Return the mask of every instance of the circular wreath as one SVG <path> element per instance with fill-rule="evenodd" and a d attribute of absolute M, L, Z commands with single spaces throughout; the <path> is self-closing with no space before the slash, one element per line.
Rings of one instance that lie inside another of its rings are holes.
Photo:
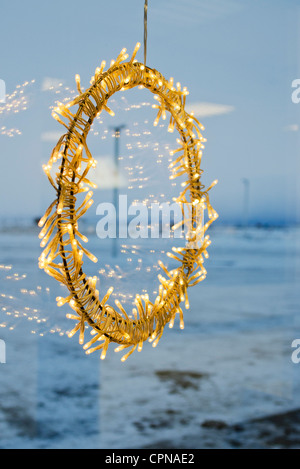
<path fill-rule="evenodd" d="M 108 347 L 111 342 L 118 344 L 116 352 L 130 347 L 129 352 L 121 358 L 124 362 L 137 347 L 140 352 L 146 339 L 156 346 L 162 335 L 167 322 L 172 328 L 177 313 L 180 317 L 180 328 L 184 327 L 182 310 L 180 304 L 184 301 L 187 309 L 189 305 L 187 289 L 203 280 L 207 275 L 203 265 L 210 242 L 209 237 L 203 235 L 211 223 L 217 218 L 217 214 L 210 205 L 208 193 L 217 180 L 206 191 L 200 180 L 202 172 L 200 166 L 204 139 L 200 131 L 204 129 L 193 115 L 185 112 L 185 103 L 188 92 L 178 84 L 174 86 L 173 79 L 167 81 L 159 72 L 140 63 L 135 58 L 141 44 L 137 44 L 130 61 L 126 62 L 127 58 L 126 49 L 122 50 L 116 61 L 112 61 L 109 69 L 104 72 L 105 62 L 96 71 L 89 89 L 82 91 L 78 74 L 76 78 L 79 95 L 66 105 L 60 103 L 53 113 L 53 117 L 68 129 L 59 140 L 53 151 L 49 162 L 44 169 L 57 195 L 40 222 L 43 252 L 39 259 L 39 266 L 69 289 L 68 298 L 57 298 L 58 307 L 68 303 L 75 313 L 66 315 L 77 322 L 69 337 L 79 331 L 79 343 L 84 344 L 84 332 L 87 325 L 92 328 L 93 338 L 83 346 L 87 354 L 102 349 L 101 358 L 105 358 Z M 188 244 L 183 248 L 173 248 L 169 256 L 178 262 L 178 267 L 170 271 L 160 260 L 159 265 L 165 276 L 159 275 L 159 296 L 151 302 L 148 295 L 136 295 L 132 312 L 134 319 L 130 319 L 119 301 L 115 301 L 116 308 L 107 303 L 114 288 L 109 289 L 102 299 L 96 287 L 97 278 L 87 277 L 83 270 L 83 255 L 97 263 L 97 258 L 81 245 L 88 240 L 79 232 L 78 221 L 93 203 L 90 188 L 98 187 L 87 178 L 90 168 L 96 165 L 86 143 L 87 136 L 95 118 L 104 110 L 114 115 L 107 105 L 109 98 L 117 91 L 130 89 L 140 85 L 152 92 L 157 100 L 158 115 L 153 125 L 158 124 L 160 118 L 166 119 L 166 112 L 171 113 L 169 131 L 177 130 L 180 136 L 178 149 L 172 152 L 174 159 L 170 166 L 172 172 L 171 179 L 186 175 L 188 180 L 182 184 L 183 191 L 175 201 L 181 205 L 183 216 L 182 224 L 188 224 Z M 204 226 L 197 215 L 205 207 L 208 212 L 208 220 Z M 51 177 L 51 167 L 57 160 L 61 161 L 55 180 Z M 77 195 L 83 192 L 89 192 L 80 207 L 76 206 Z M 187 217 L 185 207 L 189 208 Z"/>

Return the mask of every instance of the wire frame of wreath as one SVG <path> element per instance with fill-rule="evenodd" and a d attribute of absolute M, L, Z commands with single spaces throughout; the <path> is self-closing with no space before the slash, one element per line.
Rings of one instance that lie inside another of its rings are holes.
<path fill-rule="evenodd" d="M 176 315 L 180 317 L 180 327 L 184 329 L 182 302 L 189 308 L 188 289 L 206 278 L 204 263 L 210 241 L 209 236 L 203 236 L 209 226 L 218 216 L 209 202 L 209 191 L 218 181 L 214 181 L 207 190 L 201 183 L 202 170 L 200 166 L 205 140 L 201 133 L 204 128 L 193 115 L 186 112 L 185 105 L 188 91 L 179 84 L 175 87 L 173 79 L 167 80 L 157 71 L 146 66 L 134 59 L 141 44 L 137 45 L 129 62 L 126 48 L 122 50 L 116 61 L 112 61 L 109 69 L 105 71 L 105 61 L 96 70 L 89 89 L 82 91 L 78 74 L 76 80 L 79 95 L 67 104 L 59 104 L 52 116 L 68 130 L 60 139 L 52 152 L 49 163 L 43 168 L 56 192 L 56 198 L 38 224 L 42 229 L 40 235 L 41 245 L 44 249 L 39 259 L 39 267 L 69 289 L 69 295 L 65 298 L 57 298 L 58 306 L 69 304 L 73 311 L 67 317 L 77 322 L 69 337 L 79 332 L 79 343 L 83 345 L 87 354 L 101 350 L 101 359 L 105 358 L 109 344 L 114 343 L 118 345 L 115 351 L 128 350 L 122 358 L 123 362 L 137 349 L 141 351 L 146 340 L 152 341 L 154 348 L 161 338 L 166 325 L 173 326 Z M 157 262 L 162 272 L 158 275 L 159 289 L 157 298 L 151 302 L 148 295 L 136 295 L 131 319 L 119 301 L 113 306 L 108 303 L 113 287 L 101 297 L 96 285 L 97 277 L 88 277 L 83 270 L 84 255 L 96 263 L 98 259 L 82 245 L 89 240 L 79 232 L 78 221 L 91 206 L 93 193 L 90 189 L 98 187 L 88 179 L 89 170 L 97 164 L 88 148 L 86 140 L 94 120 L 103 110 L 114 116 L 108 105 L 109 97 L 121 90 L 128 90 L 136 87 L 143 87 L 153 93 L 157 103 L 153 106 L 158 112 L 154 125 L 170 113 L 169 132 L 177 130 L 179 134 L 178 149 L 172 151 L 171 178 L 186 176 L 186 181 L 182 183 L 182 192 L 175 201 L 181 205 L 183 216 L 182 224 L 189 224 L 188 241 L 185 247 L 175 248 L 167 255 L 177 261 L 177 267 L 169 271 L 162 261 Z M 207 209 L 208 216 L 205 224 L 199 221 L 199 210 Z M 60 165 L 55 180 L 51 175 L 52 165 L 59 161 Z M 92 328 L 92 339 L 85 343 L 85 330 L 88 325 Z M 82 204 L 78 208 L 76 204 L 78 195 L 83 192 L 88 192 Z"/>

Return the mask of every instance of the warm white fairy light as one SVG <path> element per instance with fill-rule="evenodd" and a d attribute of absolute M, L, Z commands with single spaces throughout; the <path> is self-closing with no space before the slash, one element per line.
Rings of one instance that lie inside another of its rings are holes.
<path fill-rule="evenodd" d="M 28 109 L 29 100 L 27 95 L 25 93 L 27 87 L 32 85 L 36 82 L 34 80 L 27 81 L 21 85 L 17 85 L 17 86 L 14 92 L 6 95 L 5 103 L 0 105 L 0 117 L 10 117 L 25 111 Z M 0 135 L 12 138 L 16 136 L 20 136 L 22 133 L 20 129 L 14 128 L 9 128 L 5 126 L 0 126 Z"/>
<path fill-rule="evenodd" d="M 185 111 L 185 102 L 188 91 L 177 82 L 176 88 L 158 72 L 137 62 L 135 58 L 140 46 L 138 43 L 129 62 L 124 62 L 128 56 L 124 48 L 105 73 L 103 65 L 96 72 L 91 81 L 92 85 L 87 91 L 82 91 L 80 77 L 76 74 L 76 83 L 79 96 L 67 104 L 59 103 L 53 112 L 53 117 L 67 128 L 67 134 L 62 137 L 54 149 L 49 164 L 44 166 L 44 170 L 57 193 L 57 198 L 49 208 L 40 223 L 43 228 L 41 246 L 46 247 L 40 258 L 40 267 L 69 289 L 69 295 L 66 299 L 58 298 L 58 305 L 69 304 L 76 312 L 78 316 L 72 316 L 78 323 L 69 334 L 70 338 L 79 331 L 79 343 L 84 344 L 84 334 L 86 326 L 91 326 L 95 333 L 94 339 L 84 346 L 86 353 L 101 350 L 101 359 L 105 358 L 109 344 L 113 342 L 119 345 L 116 350 L 131 349 L 121 360 L 125 361 L 136 349 L 141 350 L 143 342 L 150 340 L 156 348 L 167 323 L 173 324 L 176 314 L 180 316 L 180 328 L 184 327 L 183 314 L 179 303 L 184 302 L 187 309 L 189 308 L 187 289 L 205 279 L 202 256 L 207 257 L 208 237 L 196 248 L 173 249 L 167 256 L 178 262 L 178 268 L 169 271 L 164 264 L 159 262 L 165 276 L 159 275 L 159 293 L 154 303 L 150 301 L 146 291 L 144 296 L 136 295 L 132 312 L 134 319 L 130 319 L 119 300 L 115 302 L 119 312 L 107 302 L 114 291 L 112 286 L 100 301 L 95 281 L 87 277 L 83 271 L 83 254 L 96 263 L 97 258 L 82 246 L 82 236 L 78 229 L 78 220 L 89 208 L 93 202 L 88 195 L 81 206 L 77 210 L 75 204 L 77 195 L 96 186 L 87 177 L 89 170 L 93 165 L 94 160 L 87 146 L 86 139 L 94 121 L 103 110 L 113 117 L 114 112 L 107 104 L 112 95 L 120 89 L 124 91 L 135 87 L 146 88 L 154 94 L 157 99 L 156 109 L 158 113 L 153 125 L 158 126 L 160 119 L 166 120 L 166 111 L 171 114 L 169 130 L 177 129 L 180 135 L 178 140 L 179 148 L 171 152 L 175 159 L 172 165 L 173 177 L 187 176 L 187 180 L 183 185 L 183 191 L 177 199 L 179 203 L 193 206 L 194 202 L 204 199 L 203 206 L 207 207 L 209 220 L 204 227 L 204 232 L 217 216 L 210 204 L 208 192 L 214 184 L 206 191 L 200 181 L 200 164 L 204 139 L 201 133 L 203 126 L 192 116 Z M 51 177 L 51 169 L 58 154 L 62 155 L 62 161 L 55 180 Z M 197 221 L 194 208 L 189 219 L 185 218 L 184 223 L 194 227 Z M 143 168 L 134 183 L 143 188 Z M 194 230 L 190 230 L 191 241 L 196 243 Z M 58 262 L 56 253 L 60 254 L 63 263 Z M 159 145 L 155 144 L 154 151 L 159 151 Z M 78 105 L 77 111 L 69 111 Z M 132 263 L 132 258 L 128 257 L 127 262 Z"/>
<path fill-rule="evenodd" d="M 24 93 L 26 88 L 30 85 L 35 84 L 35 79 L 30 82 L 26 82 L 21 85 L 17 85 L 16 89 L 13 93 L 6 96 L 6 101 L 4 104 L 0 104 L 0 116 L 2 114 L 6 116 L 19 113 L 19 112 L 27 110 L 28 102 L 28 97 Z"/>
<path fill-rule="evenodd" d="M 0 327 L 12 331 L 17 327 L 20 322 L 25 321 L 30 324 L 31 332 L 32 333 L 42 337 L 49 331 L 49 322 L 48 318 L 44 317 L 44 311 L 35 307 L 24 306 L 24 300 L 27 304 L 34 300 L 34 304 L 35 304 L 39 294 L 49 293 L 51 289 L 38 286 L 31 288 L 19 288 L 16 296 L 6 293 L 0 291 L 0 302 L 1 320 Z M 13 266 L 1 264 L 0 267 L 0 273 L 5 275 L 1 277 L 2 284 L 9 282 L 18 282 L 21 284 L 28 279 L 28 275 L 14 272 Z M 62 330 L 59 331 L 64 334 Z"/>

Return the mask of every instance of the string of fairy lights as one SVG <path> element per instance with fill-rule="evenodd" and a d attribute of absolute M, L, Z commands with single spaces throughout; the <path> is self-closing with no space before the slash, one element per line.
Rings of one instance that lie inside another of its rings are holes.
<path fill-rule="evenodd" d="M 35 80 L 34 79 L 30 81 L 27 81 L 20 85 L 17 85 L 15 90 L 10 94 L 6 95 L 5 103 L 0 104 L 0 118 L 8 118 L 16 115 L 27 110 L 29 101 L 26 93 L 28 88 L 34 84 Z M 6 136 L 10 138 L 22 135 L 22 131 L 17 128 L 9 128 L 0 124 L 0 135 Z"/>
<path fill-rule="evenodd" d="M 58 306 L 69 304 L 74 312 L 67 317 L 77 322 L 69 337 L 79 332 L 79 343 L 83 345 L 87 354 L 101 350 L 101 359 L 105 359 L 109 344 L 113 342 L 118 345 L 116 351 L 131 349 L 122 358 L 123 362 L 137 349 L 141 351 L 146 340 L 152 342 L 155 348 L 161 338 L 166 324 L 173 327 L 176 315 L 180 317 L 180 327 L 184 328 L 183 313 L 179 303 L 184 302 L 189 309 L 188 288 L 204 280 L 206 273 L 203 259 L 208 257 L 207 249 L 210 244 L 209 236 L 202 237 L 199 244 L 199 235 L 205 232 L 217 216 L 210 203 L 208 193 L 217 181 L 213 182 L 207 190 L 200 181 L 202 173 L 200 166 L 205 140 L 201 132 L 204 128 L 193 115 L 185 112 L 185 104 L 188 91 L 178 83 L 175 88 L 173 79 L 167 80 L 158 72 L 138 62 L 135 58 L 139 48 L 138 43 L 129 63 L 126 49 L 122 50 L 116 61 L 112 61 L 107 72 L 104 61 L 91 79 L 91 88 L 82 91 L 79 74 L 75 77 L 79 95 L 67 104 L 59 103 L 52 113 L 53 117 L 68 130 L 56 144 L 49 161 L 43 168 L 57 194 L 56 199 L 49 207 L 39 224 L 42 229 L 40 235 L 43 252 L 39 260 L 39 267 L 69 289 L 67 298 L 57 297 Z M 181 137 L 177 141 L 179 147 L 169 153 L 174 159 L 169 166 L 172 171 L 171 180 L 184 175 L 188 178 L 181 184 L 182 192 L 175 201 L 183 207 L 189 207 L 189 217 L 184 216 L 182 223 L 189 224 L 188 247 L 173 248 L 167 255 L 180 264 L 170 272 L 162 261 L 157 262 L 165 276 L 159 274 L 159 290 L 155 301 L 150 300 L 148 293 L 136 296 L 130 318 L 119 300 L 115 300 L 116 309 L 108 303 L 113 287 L 102 297 L 97 287 L 97 277 L 88 277 L 82 270 L 84 256 L 96 264 L 97 258 L 82 245 L 88 240 L 79 230 L 79 220 L 93 204 L 93 192 L 89 189 L 96 189 L 97 185 L 87 178 L 90 169 L 97 164 L 88 147 L 86 140 L 94 119 L 104 110 L 111 116 L 116 115 L 107 102 L 116 91 L 132 89 L 136 87 L 146 88 L 152 92 L 157 101 L 153 107 L 158 113 L 153 126 L 158 126 L 160 119 L 166 120 L 168 111 L 171 115 L 168 129 L 170 133 L 176 129 Z M 197 221 L 197 208 L 207 209 L 208 219 L 204 226 Z M 77 195 L 87 193 L 83 203 L 76 209 Z M 85 330 L 91 327 L 93 338 L 85 344 Z M 51 170 L 59 159 L 60 165 L 56 177 L 52 177 Z"/>

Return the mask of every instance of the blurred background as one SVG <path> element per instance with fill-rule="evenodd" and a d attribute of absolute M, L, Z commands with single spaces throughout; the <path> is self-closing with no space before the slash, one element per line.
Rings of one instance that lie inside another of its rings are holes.
<path fill-rule="evenodd" d="M 50 115 L 57 102 L 66 102 L 76 95 L 75 74 L 80 74 L 84 89 L 89 87 L 91 76 L 103 60 L 115 59 L 124 46 L 130 55 L 138 41 L 143 43 L 143 0 L 85 1 L 69 0 L 46 2 L 13 0 L 1 5 L 0 58 L 0 79 L 6 83 L 6 103 L 0 103 L 0 279 L 0 338 L 6 342 L 6 364 L 0 364 L 0 448 L 183 448 L 300 447 L 300 405 L 298 393 L 300 366 L 292 362 L 292 342 L 300 337 L 299 244 L 300 207 L 299 160 L 300 104 L 292 103 L 293 81 L 299 78 L 299 3 L 295 0 L 185 0 L 149 0 L 147 65 L 160 71 L 167 78 L 172 77 L 190 90 L 186 105 L 204 125 L 207 142 L 203 158 L 203 180 L 207 187 L 217 178 L 220 183 L 211 191 L 211 201 L 220 216 L 209 232 L 212 242 L 207 263 L 208 278 L 190 291 L 191 309 L 185 313 L 185 330 L 167 330 L 156 350 L 149 345 L 123 365 L 112 349 L 103 363 L 98 356 L 86 357 L 76 339 L 68 339 L 67 308 L 57 309 L 55 298 L 66 294 L 62 287 L 37 268 L 40 249 L 36 222 L 56 196 L 41 168 L 64 130 Z M 98 184 L 93 205 L 82 222 L 82 229 L 89 238 L 89 249 L 100 259 L 96 267 L 86 262 L 86 272 L 99 277 L 100 289 L 115 285 L 115 296 L 128 306 L 137 292 L 157 293 L 157 263 L 175 243 L 173 239 L 99 240 L 96 234 L 98 204 L 113 200 L 115 187 L 130 201 L 168 203 L 181 187 L 169 180 L 170 150 L 176 148 L 176 134 L 169 134 L 163 122 L 154 129 L 153 96 L 141 89 L 114 95 L 110 102 L 116 117 L 102 114 L 95 121 L 87 141 L 98 166 L 90 177 Z M 116 128 L 124 124 L 119 141 L 119 154 L 115 155 Z M 142 48 L 137 59 L 143 62 Z"/>

